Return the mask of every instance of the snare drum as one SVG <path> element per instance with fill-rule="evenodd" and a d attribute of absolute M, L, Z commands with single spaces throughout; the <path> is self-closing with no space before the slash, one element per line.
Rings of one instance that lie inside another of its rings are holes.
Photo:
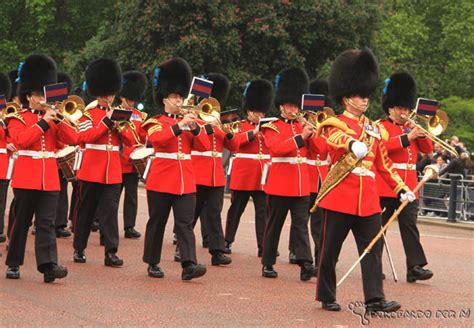
<path fill-rule="evenodd" d="M 56 159 L 58 167 L 60 168 L 65 178 L 69 181 L 77 181 L 76 173 L 74 169 L 74 166 L 76 158 L 76 154 L 79 149 L 79 146 L 67 146 L 56 153 Z"/>
<path fill-rule="evenodd" d="M 140 147 L 134 150 L 130 155 L 130 159 L 140 177 L 144 181 L 146 181 L 147 176 L 154 152 L 153 148 Z"/>

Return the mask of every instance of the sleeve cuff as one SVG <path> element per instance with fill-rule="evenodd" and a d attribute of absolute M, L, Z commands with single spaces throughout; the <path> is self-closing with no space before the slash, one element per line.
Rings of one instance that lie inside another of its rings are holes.
<path fill-rule="evenodd" d="M 48 123 L 49 122 L 47 122 L 43 119 L 41 119 L 41 120 L 37 122 L 37 124 L 42 130 L 44 134 L 50 127 Z"/>
<path fill-rule="evenodd" d="M 178 135 L 182 134 L 182 130 L 177 123 L 171 126 L 172 131 L 175 136 L 180 136 Z"/>
<path fill-rule="evenodd" d="M 214 133 L 214 131 L 211 125 L 212 124 L 207 124 L 203 126 L 205 127 L 204 128 L 207 135 L 210 135 Z"/>
<path fill-rule="evenodd" d="M 305 146 L 305 143 L 301 135 L 296 135 L 294 138 L 296 144 L 298 148 L 303 148 L 301 147 Z"/>
<path fill-rule="evenodd" d="M 250 143 L 252 141 L 255 140 L 255 135 L 253 131 L 254 130 L 251 130 L 247 132 L 247 138 Z"/>
<path fill-rule="evenodd" d="M 102 120 L 102 121 L 108 128 L 109 129 L 111 130 L 112 129 L 114 124 L 112 120 L 109 117 L 105 116 Z"/>
<path fill-rule="evenodd" d="M 406 134 L 404 134 L 400 136 L 400 141 L 403 148 L 405 148 L 409 146 L 410 144 L 408 137 L 408 135 Z"/>
<path fill-rule="evenodd" d="M 192 130 L 192 134 L 195 136 L 198 136 L 199 135 L 201 131 L 201 128 L 197 123 L 195 129 Z"/>

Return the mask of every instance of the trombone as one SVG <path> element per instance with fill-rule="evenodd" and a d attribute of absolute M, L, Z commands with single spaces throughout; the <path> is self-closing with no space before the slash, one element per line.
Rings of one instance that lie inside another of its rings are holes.
<path fill-rule="evenodd" d="M 318 136 L 321 134 L 321 130 L 326 126 L 334 126 L 339 128 L 344 131 L 347 131 L 348 129 L 346 125 L 336 118 L 336 115 L 333 109 L 329 107 L 324 107 L 322 111 L 315 112 L 313 111 L 309 111 L 299 112 L 295 114 L 293 118 L 294 118 L 301 122 L 310 126 L 316 131 L 316 135 Z M 305 113 L 308 116 L 305 119 Z"/>
<path fill-rule="evenodd" d="M 407 122 L 423 131 L 424 134 L 434 142 L 437 143 L 444 149 L 456 157 L 459 157 L 459 155 L 455 148 L 450 145 L 446 142 L 437 136 L 446 130 L 449 120 L 446 112 L 438 109 L 435 115 L 431 117 L 417 114 L 415 109 L 408 115 L 410 116 L 402 115 L 402 118 Z M 416 117 L 426 122 L 427 127 L 425 128 L 420 125 L 416 120 Z"/>

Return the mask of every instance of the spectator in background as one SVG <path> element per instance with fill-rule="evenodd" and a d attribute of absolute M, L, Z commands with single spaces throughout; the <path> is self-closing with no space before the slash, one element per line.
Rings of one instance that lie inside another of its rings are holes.
<path fill-rule="evenodd" d="M 447 161 L 447 159 L 445 155 L 441 155 L 436 158 L 436 165 L 438 169 L 438 173 L 439 172 L 444 169 L 448 166 Z M 446 177 L 447 173 L 446 173 L 439 177 L 442 178 Z"/>

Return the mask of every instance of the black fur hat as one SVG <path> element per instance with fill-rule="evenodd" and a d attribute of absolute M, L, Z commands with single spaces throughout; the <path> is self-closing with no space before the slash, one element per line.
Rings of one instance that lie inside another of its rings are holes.
<path fill-rule="evenodd" d="M 272 109 L 274 98 L 274 88 L 271 82 L 264 79 L 250 81 L 244 92 L 244 95 L 242 103 L 242 108 L 245 112 L 246 109 L 257 112 L 268 113 Z"/>
<path fill-rule="evenodd" d="M 63 83 L 63 82 L 67 83 L 67 88 L 68 94 L 70 94 L 74 91 L 73 88 L 74 84 L 72 78 L 67 73 L 63 72 L 59 72 L 58 75 L 57 82 L 59 83 Z"/>
<path fill-rule="evenodd" d="M 332 65 L 329 80 L 329 93 L 336 103 L 341 104 L 343 97 L 348 97 L 357 95 L 363 97 L 369 97 L 373 92 L 377 86 L 379 70 L 377 60 L 370 49 L 365 48 L 361 50 L 357 49 L 346 50 L 337 57 Z"/>
<path fill-rule="evenodd" d="M 205 78 L 209 80 L 214 82 L 211 94 L 211 97 L 215 98 L 219 101 L 221 108 L 221 112 L 225 110 L 230 91 L 230 83 L 227 77 L 222 74 L 218 73 L 210 73 L 205 75 Z"/>
<path fill-rule="evenodd" d="M 192 75 L 192 70 L 188 63 L 183 59 L 179 57 L 174 57 L 158 65 L 158 68 L 154 69 L 153 84 L 153 96 L 155 103 L 159 109 L 163 109 L 163 99 L 167 97 L 170 93 L 175 93 L 185 97 L 188 95 L 191 83 Z"/>
<path fill-rule="evenodd" d="M 325 95 L 325 106 L 328 107 L 333 107 L 333 103 L 329 95 L 329 84 L 327 80 L 323 79 L 315 79 L 310 82 L 310 87 L 309 87 L 311 95 L 312 94 L 320 94 Z"/>
<path fill-rule="evenodd" d="M 403 72 L 398 72 L 391 75 L 390 78 L 386 80 L 385 84 L 384 93 L 382 99 L 382 106 L 385 112 L 388 113 L 388 109 L 397 106 L 404 107 L 412 110 L 415 106 L 417 98 L 417 88 L 416 83 L 414 79 L 410 74 Z"/>
<path fill-rule="evenodd" d="M 55 61 L 47 55 L 37 54 L 27 57 L 19 71 L 19 81 L 18 94 L 21 102 L 24 104 L 28 104 L 27 96 L 34 92 L 43 92 L 43 87 L 46 85 L 57 83 L 57 67 Z"/>
<path fill-rule="evenodd" d="M 147 80 L 146 75 L 141 72 L 137 71 L 128 71 L 123 74 L 123 83 L 121 93 L 120 91 L 119 96 L 126 98 L 133 101 L 138 102 L 144 97 L 146 91 L 147 85 Z"/>
<path fill-rule="evenodd" d="M 7 102 L 10 98 L 11 88 L 11 83 L 9 77 L 5 74 L 0 72 L 0 95 L 4 95 Z"/>
<path fill-rule="evenodd" d="M 309 94 L 309 78 L 307 73 L 304 68 L 296 67 L 283 69 L 276 77 L 276 83 L 275 106 L 278 107 L 283 104 L 288 103 L 296 105 L 300 108 L 301 104 L 302 94 Z"/>
<path fill-rule="evenodd" d="M 101 58 L 92 62 L 87 66 L 85 74 L 88 94 L 94 97 L 108 96 L 115 95 L 120 92 L 122 85 L 122 72 L 119 64 L 114 60 L 105 58 Z"/>
<path fill-rule="evenodd" d="M 8 76 L 10 80 L 11 84 L 11 91 L 9 100 L 10 100 L 16 96 L 17 96 L 18 92 L 18 84 L 16 81 L 16 80 L 18 76 L 18 72 L 17 70 L 13 70 L 8 72 Z"/>

